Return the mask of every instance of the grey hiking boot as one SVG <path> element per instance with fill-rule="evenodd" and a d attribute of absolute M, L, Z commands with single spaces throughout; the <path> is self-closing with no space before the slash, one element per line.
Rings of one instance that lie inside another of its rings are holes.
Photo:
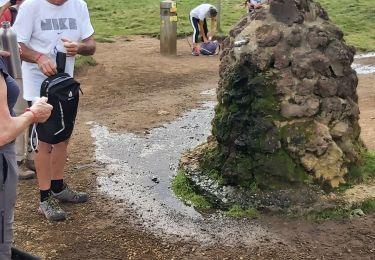
<path fill-rule="evenodd" d="M 56 221 L 63 220 L 66 218 L 66 214 L 61 208 L 56 200 L 51 196 L 47 198 L 49 199 L 42 202 L 40 202 L 39 208 L 39 212 L 45 216 L 48 220 Z"/>
<path fill-rule="evenodd" d="M 57 199 L 62 202 L 85 203 L 88 199 L 88 194 L 83 192 L 78 192 L 71 190 L 65 183 L 64 185 L 64 189 L 59 193 L 53 193 L 55 192 L 51 191 L 53 197 Z"/>
<path fill-rule="evenodd" d="M 36 172 L 28 169 L 23 165 L 19 165 L 17 170 L 18 178 L 19 180 L 23 180 L 34 179 L 36 176 Z"/>

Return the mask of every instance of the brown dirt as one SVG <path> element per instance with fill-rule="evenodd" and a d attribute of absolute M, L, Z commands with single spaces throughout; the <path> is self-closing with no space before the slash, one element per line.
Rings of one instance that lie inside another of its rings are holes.
<path fill-rule="evenodd" d="M 116 214 L 117 202 L 96 191 L 96 176 L 102 168 L 95 162 L 93 140 L 90 135 L 88 121 L 94 121 L 107 126 L 116 131 L 130 131 L 139 133 L 173 119 L 188 109 L 195 107 L 205 98 L 198 93 L 215 87 L 218 80 L 218 69 L 219 61 L 217 57 L 193 57 L 189 55 L 189 47 L 186 40 L 179 40 L 178 47 L 180 51 L 175 59 L 160 57 L 158 40 L 149 38 L 134 37 L 120 39 L 115 43 L 98 44 L 98 50 L 94 58 L 100 65 L 80 71 L 77 78 L 81 81 L 84 93 L 82 98 L 77 126 L 71 142 L 67 174 L 68 183 L 76 189 L 88 191 L 91 197 L 90 201 L 83 205 L 64 205 L 64 209 L 68 212 L 68 219 L 63 222 L 51 223 L 37 213 L 38 193 L 36 180 L 19 182 L 15 219 L 15 245 L 46 259 L 375 259 L 375 214 L 358 219 L 341 221 L 326 221 L 318 223 L 305 221 L 287 220 L 270 217 L 260 220 L 261 224 L 267 226 L 272 233 L 284 239 L 276 244 L 260 237 L 259 242 L 253 246 L 206 245 L 193 241 L 178 241 L 157 236 L 132 223 L 130 219 L 136 217 L 130 209 L 123 215 Z M 374 127 L 375 93 L 372 87 L 375 75 L 361 76 L 359 89 L 363 138 L 370 148 L 375 148 Z"/>

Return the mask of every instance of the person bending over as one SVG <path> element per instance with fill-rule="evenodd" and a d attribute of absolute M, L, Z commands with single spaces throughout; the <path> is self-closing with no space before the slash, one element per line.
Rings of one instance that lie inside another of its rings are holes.
<path fill-rule="evenodd" d="M 216 7 L 210 4 L 202 4 L 191 10 L 189 17 L 191 24 L 193 28 L 193 34 L 192 38 L 193 42 L 193 46 L 192 55 L 199 56 L 199 48 L 198 44 L 199 40 L 199 36 L 201 36 L 201 42 L 207 42 L 213 37 L 216 30 L 216 18 L 218 13 Z M 208 33 L 207 22 L 207 18 L 211 19 L 211 29 Z"/>

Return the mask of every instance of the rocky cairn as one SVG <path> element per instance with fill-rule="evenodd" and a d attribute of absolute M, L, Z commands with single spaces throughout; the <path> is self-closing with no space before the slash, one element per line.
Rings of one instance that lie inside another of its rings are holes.
<path fill-rule="evenodd" d="M 220 68 L 220 79 L 217 93 L 218 103 L 215 109 L 215 116 L 212 122 L 212 134 L 206 143 L 187 153 L 181 159 L 180 166 L 197 189 L 218 197 L 220 192 L 237 187 L 252 189 L 273 191 L 282 190 L 314 184 L 319 187 L 336 187 L 345 182 L 345 178 L 351 166 L 357 163 L 364 149 L 360 136 L 358 97 L 356 91 L 358 81 L 356 72 L 350 67 L 356 50 L 345 43 L 342 31 L 330 21 L 327 14 L 318 3 L 310 0 L 273 0 L 270 4 L 252 14 L 246 15 L 230 32 L 230 36 L 224 40 Z"/>

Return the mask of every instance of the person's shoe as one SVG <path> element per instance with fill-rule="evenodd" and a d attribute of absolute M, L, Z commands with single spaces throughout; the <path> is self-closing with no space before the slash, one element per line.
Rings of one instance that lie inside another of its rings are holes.
<path fill-rule="evenodd" d="M 36 172 L 35 163 L 34 165 L 34 160 L 26 159 L 25 162 L 25 167 L 35 172 Z"/>
<path fill-rule="evenodd" d="M 39 212 L 45 216 L 48 220 L 57 221 L 63 220 L 66 218 L 66 214 L 61 208 L 56 200 L 51 196 L 49 196 L 48 199 L 42 202 L 40 202 L 39 208 Z"/>
<path fill-rule="evenodd" d="M 192 53 L 193 56 L 199 56 L 200 55 L 199 52 L 198 48 L 193 48 Z"/>
<path fill-rule="evenodd" d="M 18 165 L 17 171 L 18 179 L 21 180 L 25 180 L 32 179 L 36 178 L 36 172 L 29 169 L 23 164 L 20 165 Z"/>
<path fill-rule="evenodd" d="M 65 184 L 64 183 L 64 188 L 61 192 L 57 193 L 55 193 L 52 191 L 51 190 L 52 196 L 56 199 L 57 199 L 62 202 L 85 203 L 88 199 L 88 194 L 83 192 L 77 192 L 72 190 Z"/>

